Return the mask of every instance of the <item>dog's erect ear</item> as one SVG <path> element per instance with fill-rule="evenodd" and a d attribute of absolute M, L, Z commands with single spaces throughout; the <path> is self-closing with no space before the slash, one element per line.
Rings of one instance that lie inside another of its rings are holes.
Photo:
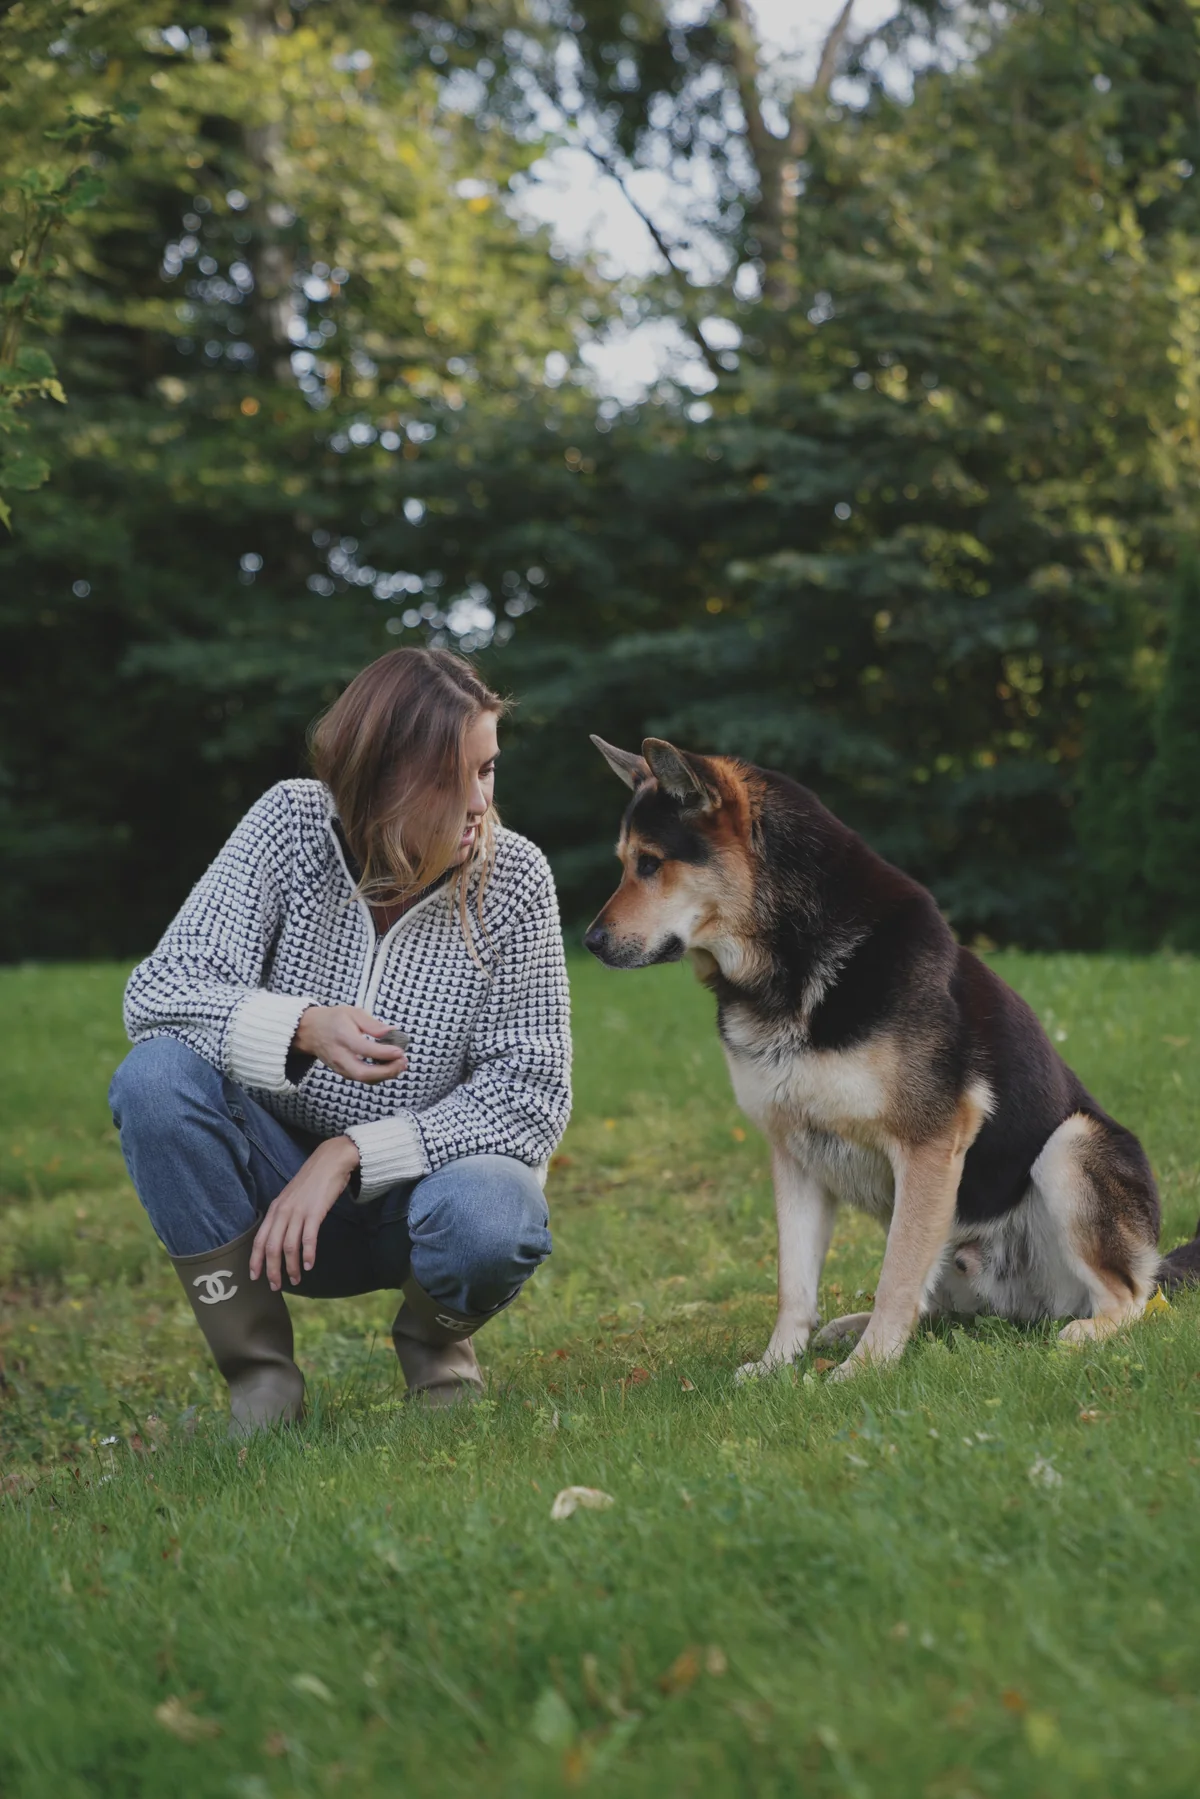
<path fill-rule="evenodd" d="M 685 809 L 711 810 L 720 804 L 719 796 L 711 790 L 694 770 L 683 753 L 664 740 L 649 738 L 643 741 L 643 755 L 660 788 L 679 801 Z"/>
<path fill-rule="evenodd" d="M 634 790 L 650 777 L 650 768 L 642 756 L 621 750 L 609 744 L 595 734 L 591 734 L 590 739 L 614 772 L 629 788 Z"/>

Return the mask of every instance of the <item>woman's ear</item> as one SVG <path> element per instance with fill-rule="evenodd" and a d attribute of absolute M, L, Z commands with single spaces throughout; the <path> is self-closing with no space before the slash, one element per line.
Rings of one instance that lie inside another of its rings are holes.
<path fill-rule="evenodd" d="M 613 771 L 632 791 L 650 777 L 650 768 L 642 756 L 621 750 L 609 744 L 595 734 L 591 734 L 590 739 L 605 759 Z"/>

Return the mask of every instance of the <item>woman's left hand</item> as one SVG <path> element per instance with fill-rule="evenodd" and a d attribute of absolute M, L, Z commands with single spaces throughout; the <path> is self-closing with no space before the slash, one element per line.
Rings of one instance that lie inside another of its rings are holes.
<path fill-rule="evenodd" d="M 351 1138 L 342 1136 L 322 1142 L 271 1204 L 259 1228 L 251 1251 L 250 1276 L 257 1280 L 265 1267 L 270 1288 L 277 1292 L 282 1284 L 281 1260 L 293 1285 L 301 1280 L 301 1262 L 306 1272 L 314 1266 L 319 1228 L 360 1161 L 358 1148 Z"/>

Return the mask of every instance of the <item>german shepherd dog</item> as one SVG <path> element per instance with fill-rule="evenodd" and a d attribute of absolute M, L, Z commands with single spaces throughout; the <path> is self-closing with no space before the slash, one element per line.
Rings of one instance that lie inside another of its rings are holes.
<path fill-rule="evenodd" d="M 1200 1248 L 1193 1242 L 1159 1263 L 1160 1206 L 1154 1178 L 1138 1139 L 1099 1107 L 1054 1049 L 1030 1008 L 974 954 L 958 945 L 929 891 L 878 856 L 802 785 L 732 758 L 700 756 L 648 738 L 640 756 L 591 739 L 632 792 L 619 835 L 622 882 L 586 933 L 586 947 L 612 968 L 636 968 L 686 958 L 717 1000 L 719 1030 L 738 1103 L 770 1143 L 778 1232 L 778 1317 L 763 1357 L 738 1372 L 756 1374 L 803 1355 L 818 1321 L 818 1288 L 839 1202 L 867 1210 L 887 1226 L 886 1248 L 873 1311 L 838 1318 L 816 1341 L 858 1340 L 839 1377 L 898 1358 L 920 1314 L 989 1312 L 1015 1320 L 1070 1318 L 1061 1336 L 1076 1343 L 1104 1336 L 1140 1315 L 1158 1279 L 1171 1286 L 1200 1275 Z"/>

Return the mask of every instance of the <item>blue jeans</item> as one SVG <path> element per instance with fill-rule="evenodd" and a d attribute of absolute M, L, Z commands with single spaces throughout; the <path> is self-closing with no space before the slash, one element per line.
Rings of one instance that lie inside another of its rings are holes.
<path fill-rule="evenodd" d="M 156 1233 L 172 1256 L 200 1254 L 223 1247 L 250 1229 L 305 1161 L 317 1142 L 289 1129 L 202 1058 L 172 1037 L 151 1038 L 134 1047 L 114 1075 L 108 1097 L 129 1173 Z M 534 1170 L 508 1157 L 479 1155 L 459 1159 L 416 1181 L 402 1183 L 363 1204 L 342 1193 L 321 1226 L 315 1263 L 294 1289 L 285 1279 L 284 1291 L 315 1297 L 339 1297 L 402 1286 L 410 1273 L 431 1297 L 464 1314 L 482 1317 L 507 1303 L 552 1248 L 545 1199 Z"/>

